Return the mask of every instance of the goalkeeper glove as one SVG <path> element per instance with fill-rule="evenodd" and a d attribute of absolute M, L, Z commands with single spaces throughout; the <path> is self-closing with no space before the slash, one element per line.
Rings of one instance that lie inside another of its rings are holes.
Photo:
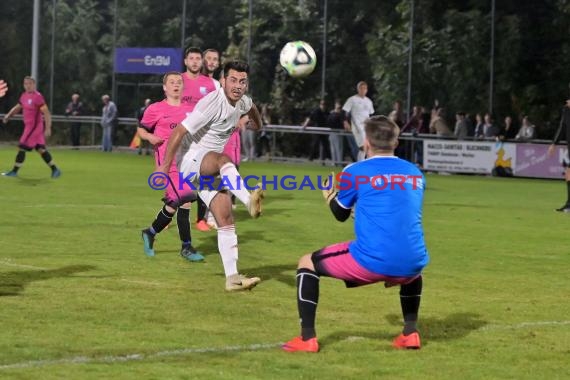
<path fill-rule="evenodd" d="M 327 203 L 328 204 L 329 204 L 331 200 L 335 198 L 338 192 L 336 188 L 336 182 L 335 173 L 331 172 L 329 176 L 327 176 L 323 179 L 321 189 L 322 187 L 322 193 L 324 198 Z"/>

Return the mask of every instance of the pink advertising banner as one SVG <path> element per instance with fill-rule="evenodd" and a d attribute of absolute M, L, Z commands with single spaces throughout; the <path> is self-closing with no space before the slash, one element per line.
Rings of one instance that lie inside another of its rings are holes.
<path fill-rule="evenodd" d="M 563 162 L 568 162 L 568 150 L 566 146 L 558 145 L 550 157 L 547 153 L 549 145 L 545 144 L 516 144 L 516 157 L 514 171 L 514 176 L 545 178 L 558 178 L 562 179 L 564 176 L 564 171 Z"/>

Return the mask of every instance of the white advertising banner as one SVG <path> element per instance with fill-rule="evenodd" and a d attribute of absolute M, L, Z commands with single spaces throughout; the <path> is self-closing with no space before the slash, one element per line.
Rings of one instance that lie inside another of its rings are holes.
<path fill-rule="evenodd" d="M 513 168 L 516 160 L 516 146 L 513 144 L 507 144 L 492 142 L 458 141 L 447 140 L 423 140 L 423 165 L 425 170 L 464 173 L 468 173 L 491 174 L 494 168 L 498 166 L 505 168 Z"/>

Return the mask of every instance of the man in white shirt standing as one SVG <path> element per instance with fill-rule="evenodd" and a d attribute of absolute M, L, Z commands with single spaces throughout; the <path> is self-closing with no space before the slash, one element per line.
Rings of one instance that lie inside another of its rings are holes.
<path fill-rule="evenodd" d="M 363 148 L 365 135 L 364 128 L 364 121 L 370 117 L 375 112 L 372 101 L 366 96 L 368 89 L 367 82 L 361 81 L 357 84 L 357 94 L 348 98 L 343 107 L 343 109 L 347 114 L 347 118 L 344 123 L 345 130 L 351 130 L 357 147 L 358 147 L 357 160 L 362 161 L 365 157 L 365 153 Z"/>
<path fill-rule="evenodd" d="M 224 184 L 228 184 L 227 189 L 246 205 L 251 216 L 256 219 L 261 213 L 261 204 L 263 197 L 263 191 L 259 186 L 250 194 L 245 183 L 230 158 L 222 153 L 227 142 L 241 116 L 247 114 L 258 128 L 262 126 L 261 117 L 257 108 L 245 93 L 248 87 L 249 64 L 238 61 L 230 61 L 224 65 L 223 76 L 221 80 L 221 88 L 208 94 L 199 101 L 193 111 L 174 130 L 169 140 L 163 163 L 157 171 L 167 173 L 184 137 L 189 136 L 192 143 L 177 166 L 185 177 L 197 184 L 198 194 L 215 217 L 218 227 L 217 233 L 218 245 L 226 277 L 225 290 L 232 291 L 251 289 L 261 281 L 258 277 L 249 278 L 238 273 L 237 267 L 238 253 L 238 243 L 232 211 L 231 197 L 227 191 L 218 191 L 219 186 L 215 185 L 210 188 L 201 184 L 200 177 L 209 177 L 221 175 Z"/>

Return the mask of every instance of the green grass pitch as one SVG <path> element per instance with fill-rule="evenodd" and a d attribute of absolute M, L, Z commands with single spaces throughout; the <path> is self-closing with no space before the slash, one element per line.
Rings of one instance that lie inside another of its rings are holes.
<path fill-rule="evenodd" d="M 569 215 L 552 211 L 564 201 L 565 189 L 562 181 L 492 178 L 480 176 L 441 176 L 428 174 L 424 210 L 424 225 L 431 262 L 425 271 L 420 323 L 424 347 L 418 351 L 397 351 L 390 348 L 391 339 L 401 331 L 398 289 L 378 285 L 346 290 L 341 282 L 323 277 L 316 328 L 322 348 L 319 354 L 282 353 L 278 346 L 298 333 L 294 278 L 297 258 L 325 245 L 352 238 L 352 221 L 336 223 L 317 191 L 267 191 L 263 217 L 252 221 L 241 204 L 236 211 L 241 272 L 262 277 L 263 282 L 251 292 L 224 293 L 224 279 L 215 234 L 193 230 L 193 241 L 206 256 L 206 263 L 189 263 L 178 257 L 179 241 L 175 226 L 162 233 L 155 243 L 157 257 L 147 258 L 142 251 L 140 231 L 150 223 L 161 206 L 161 193 L 149 189 L 146 179 L 153 169 L 152 159 L 132 154 L 53 150 L 52 154 L 64 173 L 59 180 L 50 180 L 48 169 L 36 153 L 29 153 L 19 178 L 0 177 L 0 379 L 512 379 L 570 379 Z M 312 176 L 328 174 L 325 167 L 262 163 L 243 163 L 242 174 Z M 0 148 L 0 170 L 10 170 L 16 152 L 15 148 Z"/>

